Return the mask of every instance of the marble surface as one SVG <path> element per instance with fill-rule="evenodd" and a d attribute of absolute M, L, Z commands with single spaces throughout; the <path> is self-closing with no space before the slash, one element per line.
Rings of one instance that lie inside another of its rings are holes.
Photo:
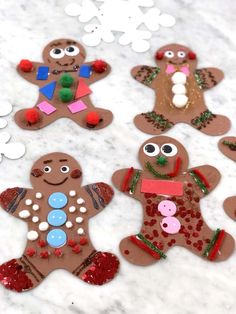
<path fill-rule="evenodd" d="M 152 91 L 131 79 L 129 71 L 133 66 L 140 64 L 154 64 L 153 55 L 158 47 L 171 42 L 179 42 L 192 47 L 198 54 L 200 62 L 199 66 L 216 66 L 224 70 L 226 77 L 224 81 L 214 89 L 206 93 L 206 100 L 210 109 L 215 112 L 228 114 L 234 123 L 236 115 L 235 97 L 236 73 L 235 40 L 232 32 L 236 27 L 234 12 L 236 8 L 235 0 L 196 1 L 192 0 L 160 0 L 156 2 L 161 9 L 177 17 L 177 25 L 172 29 L 163 28 L 151 38 L 152 49 L 145 54 L 137 54 L 128 47 L 122 47 L 116 43 L 111 44 L 102 44 L 95 48 L 87 48 L 88 61 L 101 57 L 112 65 L 112 74 L 105 79 L 93 85 L 92 99 L 96 105 L 113 110 L 115 118 L 111 126 L 98 132 L 89 132 L 79 127 L 71 121 L 63 119 L 38 132 L 21 131 L 13 122 L 13 115 L 8 117 L 9 125 L 7 131 L 13 134 L 13 139 L 25 142 L 27 149 L 25 157 L 17 161 L 4 160 L 0 165 L 0 190 L 14 186 L 29 186 L 29 173 L 32 163 L 43 154 L 53 151 L 63 151 L 72 155 L 80 161 L 84 171 L 84 184 L 99 181 L 110 182 L 111 175 L 116 169 L 131 166 L 138 167 L 137 154 L 139 147 L 149 136 L 142 133 L 134 127 L 132 119 L 137 113 L 150 110 L 154 101 L 154 95 Z M 112 251 L 120 256 L 121 264 L 120 274 L 110 283 L 101 287 L 90 286 L 62 270 L 55 271 L 34 291 L 22 294 L 12 293 L 0 287 L 0 313 L 11 314 L 65 313 L 94 314 L 170 313 L 175 314 L 216 313 L 236 313 L 236 252 L 228 261 L 218 264 L 209 263 L 197 257 L 184 249 L 176 247 L 169 251 L 167 260 L 146 268 L 136 267 L 127 262 L 121 257 L 118 249 L 119 241 L 125 236 L 139 231 L 142 219 L 141 205 L 116 191 L 115 199 L 105 210 L 90 221 L 90 234 L 95 247 L 99 250 Z M 69 37 L 79 39 L 82 34 L 82 27 L 76 20 L 65 15 L 63 9 L 69 1 L 63 0 L 17 0 L 0 0 L 0 65 L 1 71 L 0 102 L 9 101 L 14 105 L 14 112 L 24 107 L 31 107 L 37 99 L 37 88 L 23 80 L 16 74 L 15 66 L 20 59 L 27 58 L 37 61 L 41 59 L 41 50 L 47 42 L 56 38 Z M 201 202 L 202 211 L 205 219 L 212 229 L 220 227 L 233 234 L 236 240 L 236 224 L 227 217 L 222 209 L 223 200 L 227 197 L 236 194 L 235 180 L 236 168 L 235 163 L 225 158 L 217 149 L 218 137 L 208 137 L 186 125 L 179 124 L 167 134 L 185 143 L 190 155 L 190 166 L 210 164 L 218 168 L 222 174 L 222 180 L 216 189 Z M 24 249 L 27 229 L 24 223 L 0 211 L 0 263 L 21 255 Z M 228 134 L 236 135 L 236 123 Z"/>

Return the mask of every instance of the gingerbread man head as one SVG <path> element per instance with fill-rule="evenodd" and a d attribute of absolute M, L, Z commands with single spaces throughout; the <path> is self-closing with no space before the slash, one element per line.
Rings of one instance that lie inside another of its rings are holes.
<path fill-rule="evenodd" d="M 187 152 L 183 146 L 179 142 L 172 138 L 165 136 L 157 136 L 159 137 L 154 137 L 146 141 L 141 147 L 139 151 L 139 159 L 143 169 L 147 169 L 151 172 L 156 176 L 166 178 L 170 177 L 174 177 L 182 173 L 188 169 L 188 156 Z"/>
<path fill-rule="evenodd" d="M 51 42 L 44 48 L 43 53 L 43 59 L 46 64 L 50 65 L 50 67 L 55 67 L 55 70 L 59 70 L 68 71 L 72 70 L 74 67 L 79 66 L 83 64 L 86 54 L 84 47 L 76 41 L 68 39 L 59 39 Z"/>
<path fill-rule="evenodd" d="M 184 46 L 176 44 L 172 44 L 161 47 L 158 51 L 157 51 L 155 56 L 159 66 L 164 66 L 164 67 L 169 65 L 171 67 L 182 67 L 187 65 L 192 70 L 196 69 L 197 62 L 197 58 L 195 53 L 188 48 Z"/>
<path fill-rule="evenodd" d="M 82 172 L 80 167 L 77 161 L 69 155 L 62 153 L 51 153 L 40 158 L 33 166 L 31 172 L 31 182 L 33 186 L 44 186 L 50 189 L 54 188 L 57 189 L 65 188 L 75 185 L 80 186 L 82 177 Z"/>

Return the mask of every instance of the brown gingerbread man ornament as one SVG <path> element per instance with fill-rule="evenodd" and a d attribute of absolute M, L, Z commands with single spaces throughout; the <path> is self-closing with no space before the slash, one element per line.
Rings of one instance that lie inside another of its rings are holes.
<path fill-rule="evenodd" d="M 33 166 L 30 176 L 33 188 L 28 189 L 16 187 L 8 189 L 0 194 L 0 206 L 10 214 L 28 223 L 27 243 L 22 257 L 8 261 L 0 266 L 0 282 L 8 289 L 21 292 L 36 288 L 51 271 L 61 268 L 65 269 L 89 284 L 101 285 L 113 279 L 119 268 L 119 262 L 116 256 L 110 253 L 97 251 L 93 246 L 89 238 L 88 223 L 89 218 L 99 213 L 111 201 L 114 192 L 110 186 L 102 182 L 91 184 L 81 187 L 82 171 L 76 160 L 67 154 L 59 153 L 54 153 L 42 156 Z"/>
<path fill-rule="evenodd" d="M 157 67 L 145 66 L 137 66 L 131 70 L 132 76 L 138 81 L 154 90 L 156 97 L 155 105 L 153 111 L 137 115 L 134 120 L 135 125 L 142 131 L 149 134 L 157 135 L 167 131 L 177 123 L 186 123 L 206 134 L 211 135 L 220 135 L 226 133 L 230 127 L 230 120 L 224 116 L 214 114 L 206 107 L 203 92 L 218 84 L 223 78 L 223 72 L 216 68 L 209 68 L 197 69 L 197 58 L 196 54 L 186 47 L 178 44 L 170 44 L 159 49 L 155 56 L 157 63 Z"/>
<path fill-rule="evenodd" d="M 127 195 L 141 202 L 144 210 L 143 219 L 141 230 L 138 234 L 129 236 L 122 240 L 120 244 L 120 249 L 123 256 L 130 262 L 137 265 L 149 265 L 163 258 L 166 258 L 167 251 L 176 245 L 184 247 L 191 251 L 195 254 L 211 261 L 222 261 L 228 258 L 234 252 L 234 238 L 223 230 L 218 229 L 214 232 L 205 223 L 201 213 L 200 204 L 200 200 L 214 189 L 220 180 L 220 173 L 213 166 L 205 165 L 188 169 L 188 155 L 184 147 L 177 141 L 172 138 L 164 136 L 160 136 L 151 138 L 142 145 L 139 151 L 139 160 L 144 170 L 140 170 L 132 168 L 124 169 L 116 171 L 113 175 L 113 182 L 116 187 Z"/>
<path fill-rule="evenodd" d="M 112 122 L 113 114 L 108 110 L 94 107 L 90 99 L 91 90 L 89 85 L 107 76 L 111 69 L 109 65 L 102 60 L 97 60 L 93 62 L 84 62 L 86 55 L 84 47 L 79 43 L 70 39 L 59 39 L 51 42 L 43 49 L 43 63 L 39 62 L 32 62 L 28 60 L 22 60 L 16 68 L 20 76 L 39 87 L 39 97 L 34 108 L 21 110 L 16 113 L 15 118 L 16 123 L 23 129 L 32 130 L 40 129 L 60 118 L 65 117 L 71 119 L 77 123 L 82 127 L 90 129 L 100 129 L 105 127 Z"/>

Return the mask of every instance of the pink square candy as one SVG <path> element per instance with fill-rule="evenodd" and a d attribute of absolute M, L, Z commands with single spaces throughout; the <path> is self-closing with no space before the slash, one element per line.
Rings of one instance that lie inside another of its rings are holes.
<path fill-rule="evenodd" d="M 84 103 L 84 102 L 80 100 L 75 102 L 74 102 L 69 105 L 68 104 L 68 108 L 71 112 L 72 113 L 76 113 L 84 110 L 88 108 L 87 107 Z"/>
<path fill-rule="evenodd" d="M 50 104 L 46 101 L 44 101 L 37 105 L 37 106 L 40 110 L 41 111 L 48 115 L 49 115 L 57 110 L 56 109 L 56 108 Z"/>

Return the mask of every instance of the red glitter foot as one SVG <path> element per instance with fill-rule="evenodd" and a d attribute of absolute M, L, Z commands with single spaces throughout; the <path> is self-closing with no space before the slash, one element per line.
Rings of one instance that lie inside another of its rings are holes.
<path fill-rule="evenodd" d="M 97 285 L 102 285 L 112 280 L 117 272 L 119 267 L 119 261 L 116 256 L 110 253 L 104 252 L 97 252 L 95 256 L 92 258 L 92 262 L 86 272 L 82 275 L 81 279 L 86 282 L 90 284 Z"/>
<path fill-rule="evenodd" d="M 23 269 L 23 266 L 19 264 L 18 263 L 16 259 L 13 259 L 8 262 L 1 265 L 0 268 L 0 281 L 5 288 L 18 292 L 22 292 L 30 289 L 34 286 L 32 282 L 28 277 Z"/>

